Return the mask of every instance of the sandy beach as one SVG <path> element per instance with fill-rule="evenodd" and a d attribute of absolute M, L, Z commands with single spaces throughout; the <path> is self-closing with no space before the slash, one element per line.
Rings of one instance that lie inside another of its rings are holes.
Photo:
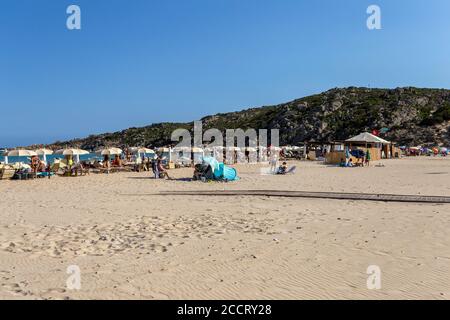
<path fill-rule="evenodd" d="M 171 170 L 174 181 L 152 179 L 150 173 L 93 174 L 77 178 L 59 177 L 29 181 L 0 181 L 0 298 L 7 299 L 368 299 L 450 299 L 450 205 L 291 198 L 248 197 L 164 196 L 156 194 L 161 191 L 222 190 L 285 190 L 380 193 L 450 196 L 450 159 L 426 157 L 377 161 L 369 168 L 336 168 L 313 162 L 290 162 L 298 167 L 296 174 L 285 176 L 261 175 L 261 165 L 236 165 L 241 181 L 229 183 L 213 183 L 191 182 L 192 169 Z M 70 290 L 66 287 L 67 269 L 71 265 L 78 265 L 81 271 L 81 290 Z M 381 268 L 381 290 L 369 290 L 366 285 L 367 277 L 366 270 L 372 264 Z M 376 167 L 381 162 L 385 167 Z"/>

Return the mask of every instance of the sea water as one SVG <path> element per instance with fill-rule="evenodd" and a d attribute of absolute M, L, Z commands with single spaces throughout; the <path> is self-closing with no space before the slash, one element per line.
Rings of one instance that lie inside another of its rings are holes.
<path fill-rule="evenodd" d="M 11 164 L 17 162 L 21 162 L 29 164 L 30 162 L 30 157 L 8 157 L 8 163 Z M 104 158 L 94 153 L 90 153 L 92 154 L 81 155 L 80 157 L 80 161 L 84 161 L 94 159 L 101 160 Z M 51 164 L 56 160 L 54 159 L 64 159 L 64 155 L 47 155 L 46 157 L 47 161 Z M 0 156 L 0 162 L 4 162 L 5 158 L 4 156 Z M 43 159 L 42 155 L 41 157 L 40 155 L 40 159 Z"/>

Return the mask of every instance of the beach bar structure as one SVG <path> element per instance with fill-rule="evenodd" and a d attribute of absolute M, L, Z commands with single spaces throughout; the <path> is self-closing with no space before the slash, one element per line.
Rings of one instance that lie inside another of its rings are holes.
<path fill-rule="evenodd" d="M 392 142 L 386 140 L 367 132 L 363 132 L 363 133 L 339 143 L 334 143 L 335 146 L 339 144 L 342 146 L 338 149 L 340 150 L 333 149 L 326 153 L 325 162 L 328 164 L 336 164 L 341 163 L 342 159 L 346 159 L 347 150 L 354 150 L 358 149 L 365 152 L 369 151 L 371 156 L 371 161 L 376 160 L 375 161 L 388 158 L 391 158 L 397 154 L 398 154 L 397 149 Z"/>
<path fill-rule="evenodd" d="M 334 152 L 339 152 L 344 150 L 344 141 L 307 141 L 309 142 L 304 142 L 302 147 L 298 147 L 302 156 L 302 158 L 312 161 L 325 160 L 327 155 Z"/>

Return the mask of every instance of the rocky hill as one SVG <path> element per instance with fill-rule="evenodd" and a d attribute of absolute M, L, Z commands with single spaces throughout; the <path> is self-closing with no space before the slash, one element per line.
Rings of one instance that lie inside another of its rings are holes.
<path fill-rule="evenodd" d="M 363 131 L 370 131 L 383 128 L 381 137 L 407 145 L 450 145 L 450 90 L 438 89 L 405 88 L 389 89 L 374 89 L 350 87 L 341 89 L 337 88 L 316 95 L 310 96 L 279 105 L 248 109 L 243 111 L 213 115 L 202 118 L 204 130 L 211 128 L 226 129 L 280 129 L 280 144 L 295 144 L 305 141 L 323 141 L 344 140 Z M 117 132 L 90 136 L 86 138 L 63 142 L 57 142 L 49 147 L 57 148 L 69 145 L 89 149 L 94 149 L 104 146 L 142 146 L 153 147 L 171 144 L 170 138 L 173 130 L 180 127 L 192 130 L 193 122 L 189 123 L 161 123 L 139 128 L 132 128 Z"/>

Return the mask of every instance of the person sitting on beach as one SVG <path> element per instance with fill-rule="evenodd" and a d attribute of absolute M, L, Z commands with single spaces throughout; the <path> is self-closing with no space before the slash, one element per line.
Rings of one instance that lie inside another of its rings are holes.
<path fill-rule="evenodd" d="M 103 168 L 108 168 L 106 169 L 110 168 L 110 160 L 109 155 L 104 155 L 104 157 L 102 165 Z"/>
<path fill-rule="evenodd" d="M 41 159 L 39 159 L 37 167 L 37 172 L 46 172 L 47 170 L 47 166 L 45 162 L 40 160 Z"/>
<path fill-rule="evenodd" d="M 38 171 L 39 164 L 40 160 L 39 157 L 35 156 L 31 157 L 30 165 L 32 172 L 37 173 Z"/>
<path fill-rule="evenodd" d="M 281 166 L 278 169 L 277 174 L 283 175 L 287 173 L 288 169 L 287 164 L 286 162 L 283 162 Z"/>
<path fill-rule="evenodd" d="M 171 179 L 167 171 L 162 164 L 162 163 L 161 159 L 158 159 L 157 162 L 157 168 L 159 173 L 159 177 L 162 178 L 164 178 Z"/>
<path fill-rule="evenodd" d="M 115 155 L 115 157 L 112 163 L 112 166 L 115 167 L 122 167 L 122 161 L 119 156 L 120 155 Z"/>
<path fill-rule="evenodd" d="M 354 167 L 353 160 L 354 159 L 350 158 L 347 165 L 345 166 L 350 167 Z"/>
<path fill-rule="evenodd" d="M 346 167 L 347 165 L 346 161 L 344 160 L 346 159 L 341 158 L 339 165 L 341 167 Z"/>

